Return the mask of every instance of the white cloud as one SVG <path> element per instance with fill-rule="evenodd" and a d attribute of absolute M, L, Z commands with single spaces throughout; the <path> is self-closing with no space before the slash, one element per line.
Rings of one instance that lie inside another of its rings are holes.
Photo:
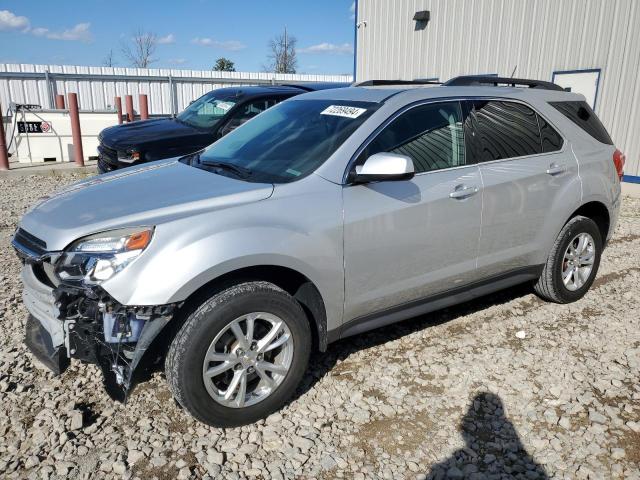
<path fill-rule="evenodd" d="M 171 44 L 175 43 L 175 36 L 173 33 L 169 33 L 169 34 L 163 37 L 158 37 L 157 42 L 159 44 Z"/>
<path fill-rule="evenodd" d="M 197 37 L 192 40 L 192 43 L 198 45 L 208 47 L 219 48 L 224 50 L 235 51 L 241 50 L 246 48 L 245 44 L 239 41 L 235 40 L 222 41 L 216 40 L 210 38 L 202 37 Z"/>
<path fill-rule="evenodd" d="M 188 60 L 184 58 L 175 58 L 171 59 L 168 59 L 167 62 L 168 63 L 172 65 L 183 65 L 189 62 L 188 61 Z"/>
<path fill-rule="evenodd" d="M 28 31 L 30 26 L 29 18 L 22 16 L 17 16 L 12 12 L 8 10 L 0 10 L 0 31 L 7 31 L 11 30 Z"/>
<path fill-rule="evenodd" d="M 350 17 L 353 21 L 355 18 L 355 12 L 356 8 L 355 1 L 353 1 L 349 10 L 350 10 Z"/>
<path fill-rule="evenodd" d="M 16 30 L 22 33 L 28 33 L 40 37 L 56 40 L 78 41 L 89 42 L 93 39 L 90 29 L 90 23 L 79 23 L 69 29 L 61 31 L 52 31 L 50 28 L 40 27 L 31 28 L 29 19 L 24 16 L 18 16 L 7 10 L 0 10 L 0 31 L 5 31 Z"/>
<path fill-rule="evenodd" d="M 73 27 L 60 32 L 61 31 L 52 31 L 48 28 L 38 27 L 31 30 L 33 35 L 55 40 L 76 41 L 90 42 L 93 38 L 90 29 L 90 23 L 78 23 Z"/>
<path fill-rule="evenodd" d="M 309 46 L 311 47 L 302 48 L 297 50 L 298 53 L 321 54 L 353 54 L 353 48 L 352 44 L 348 43 L 340 44 L 334 44 L 325 42 L 320 44 Z"/>

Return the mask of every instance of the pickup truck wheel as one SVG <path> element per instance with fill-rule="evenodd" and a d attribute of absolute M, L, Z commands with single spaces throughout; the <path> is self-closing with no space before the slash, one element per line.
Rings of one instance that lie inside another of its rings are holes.
<path fill-rule="evenodd" d="M 301 306 L 286 292 L 269 282 L 247 282 L 228 288 L 212 296 L 188 317 L 171 344 L 166 361 L 166 375 L 171 389 L 176 399 L 193 417 L 212 426 L 231 427 L 248 424 L 265 417 L 282 406 L 294 392 L 306 369 L 311 347 L 311 334 L 308 320 Z"/>
<path fill-rule="evenodd" d="M 599 228 L 593 220 L 582 216 L 578 216 L 571 219 L 563 228 L 555 241 L 541 275 L 534 287 L 537 294 L 546 300 L 558 303 L 568 303 L 576 301 L 584 296 L 593 282 L 599 266 L 603 243 Z"/>

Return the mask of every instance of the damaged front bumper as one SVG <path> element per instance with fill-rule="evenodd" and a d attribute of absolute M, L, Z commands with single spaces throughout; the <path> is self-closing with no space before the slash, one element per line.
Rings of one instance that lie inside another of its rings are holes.
<path fill-rule="evenodd" d="M 178 304 L 155 306 L 125 306 L 120 304 L 99 286 L 89 287 L 64 284 L 54 277 L 51 266 L 55 259 L 42 256 L 38 258 L 21 256 L 24 262 L 21 276 L 24 285 L 23 301 L 30 314 L 27 323 L 25 343 L 37 358 L 55 373 L 60 375 L 69 365 L 71 358 L 98 365 L 102 369 L 106 391 L 114 400 L 125 401 L 135 383 L 135 374 L 145 354 L 158 334 L 173 316 Z"/>

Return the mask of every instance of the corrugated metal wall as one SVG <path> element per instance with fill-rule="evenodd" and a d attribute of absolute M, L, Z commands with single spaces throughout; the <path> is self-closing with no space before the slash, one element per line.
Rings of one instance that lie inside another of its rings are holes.
<path fill-rule="evenodd" d="M 515 77 L 551 80 L 554 71 L 578 70 L 598 68 L 601 72 L 596 111 L 616 143 L 627 155 L 626 174 L 636 176 L 640 175 L 640 53 L 640 0 L 358 0 L 356 80 L 435 78 L 446 80 L 454 76 L 466 74 L 497 74 L 510 77 L 515 67 Z M 424 30 L 415 29 L 414 13 L 422 10 L 430 10 L 431 19 Z"/>
<path fill-rule="evenodd" d="M 233 85 L 249 85 L 258 83 L 283 82 L 351 82 L 352 76 L 335 75 L 276 74 L 261 72 L 222 72 L 191 70 L 149 69 L 109 67 L 72 66 L 17 64 L 0 64 L 0 100 L 5 111 L 11 102 L 37 104 L 45 108 L 54 108 L 51 95 L 73 92 L 77 93 L 80 110 L 103 110 L 113 108 L 114 96 L 123 96 L 129 94 L 134 95 L 134 109 L 138 111 L 138 94 L 143 93 L 149 95 L 149 114 L 168 114 L 182 110 L 193 100 L 213 89 Z M 66 74 L 67 78 L 63 78 L 55 74 Z M 48 71 L 49 81 L 44 75 Z"/>

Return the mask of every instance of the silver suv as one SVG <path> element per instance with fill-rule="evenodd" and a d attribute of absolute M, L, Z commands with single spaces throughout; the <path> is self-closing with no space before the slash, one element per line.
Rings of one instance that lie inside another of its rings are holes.
<path fill-rule="evenodd" d="M 12 242 L 23 261 L 24 302 L 29 312 L 25 341 L 35 355 L 56 372 L 63 372 L 71 358 L 100 365 L 109 394 L 124 400 L 144 367 L 164 361 L 167 380 L 178 402 L 199 421 L 218 426 L 235 426 L 256 421 L 285 404 L 304 375 L 311 350 L 325 351 L 331 342 L 528 281 L 548 301 L 563 303 L 579 300 L 593 283 L 604 247 L 616 224 L 620 203 L 620 181 L 624 159 L 583 97 L 546 82 L 488 77 L 458 77 L 441 86 L 382 82 L 300 95 L 271 108 L 196 155 L 156 162 L 84 180 L 42 200 L 24 216 Z"/>

